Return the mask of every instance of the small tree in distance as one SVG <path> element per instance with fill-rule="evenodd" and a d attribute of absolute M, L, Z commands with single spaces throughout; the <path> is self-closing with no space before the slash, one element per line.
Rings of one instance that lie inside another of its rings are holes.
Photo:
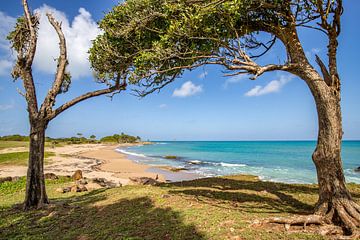
<path fill-rule="evenodd" d="M 105 80 L 98 81 L 108 86 L 102 90 L 90 91 L 67 102 L 54 109 L 55 102 L 58 95 L 67 92 L 71 84 L 71 78 L 66 69 L 68 64 L 66 42 L 60 23 L 55 20 L 51 13 L 47 13 L 47 18 L 59 37 L 59 41 L 60 55 L 57 60 L 58 62 L 54 80 L 51 88 L 47 93 L 43 102 L 39 105 L 37 98 L 37 94 L 32 73 L 32 65 L 36 51 L 37 39 L 37 35 L 39 24 L 39 16 L 32 14 L 29 10 L 27 0 L 22 0 L 24 12 L 24 16 L 19 17 L 14 30 L 8 34 L 8 39 L 11 43 L 11 47 L 17 52 L 17 60 L 12 72 L 12 76 L 15 80 L 19 78 L 22 80 L 25 91 L 22 95 L 26 98 L 27 108 L 29 114 L 30 132 L 30 150 L 26 186 L 26 192 L 24 204 L 24 208 L 27 209 L 34 207 L 39 208 L 48 203 L 48 198 L 46 193 L 44 175 L 44 153 L 45 131 L 50 121 L 64 111 L 78 103 L 90 98 L 110 93 L 115 94 L 126 89 L 126 81 L 121 74 L 115 74 Z"/>

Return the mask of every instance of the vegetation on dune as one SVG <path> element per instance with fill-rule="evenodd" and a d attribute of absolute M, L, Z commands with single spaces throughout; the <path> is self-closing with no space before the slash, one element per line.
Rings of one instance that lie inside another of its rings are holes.
<path fill-rule="evenodd" d="M 106 136 L 100 139 L 100 142 L 104 142 L 104 143 L 108 142 L 119 143 L 134 143 L 142 141 L 140 140 L 142 139 L 138 136 L 133 136 L 122 133 L 119 135 L 120 134 L 115 134 L 111 136 Z"/>
<path fill-rule="evenodd" d="M 30 138 L 28 136 L 24 136 L 17 134 L 13 134 L 15 135 L 0 136 L 0 141 L 22 141 L 29 142 Z"/>
<path fill-rule="evenodd" d="M 63 185 L 63 181 L 58 182 L 51 180 L 47 180 L 47 190 L 53 204 L 42 210 L 24 212 L 17 208 L 9 205 L 22 202 L 25 186 L 24 180 L 20 183 L 9 182 L 5 190 L 0 186 L 1 201 L 0 214 L 0 239 L 125 239 L 211 239 L 215 240 L 234 239 L 245 239 L 249 240 L 272 239 L 328 239 L 314 232 L 318 229 L 311 226 L 307 226 L 308 233 L 289 231 L 285 232 L 283 226 L 275 225 L 258 226 L 250 225 L 258 220 L 274 216 L 288 216 L 292 214 L 305 214 L 310 212 L 317 199 L 317 185 L 291 185 L 279 183 L 263 182 L 252 176 L 230 176 L 232 177 L 202 179 L 179 183 L 169 183 L 156 186 L 128 186 L 106 190 L 102 189 L 86 193 L 72 193 L 60 194 L 55 192 L 56 188 Z M 349 188 L 358 202 L 360 198 L 360 186 L 350 184 Z M 293 226 L 291 230 L 303 230 Z"/>
<path fill-rule="evenodd" d="M 12 152 L 10 153 L 4 153 L 0 154 L 0 166 L 5 165 L 14 165 L 27 166 L 29 157 L 29 152 Z M 51 152 L 45 152 L 44 154 L 45 162 L 46 164 L 48 158 L 55 156 L 55 153 Z"/>
<path fill-rule="evenodd" d="M 81 134 L 77 134 L 77 136 L 70 137 L 64 138 L 59 138 L 45 137 L 45 145 L 49 147 L 57 146 L 61 146 L 65 144 L 74 144 L 97 143 L 133 143 L 140 142 L 141 138 L 138 136 L 133 136 L 123 133 L 119 134 L 115 134 L 111 136 L 106 136 L 98 140 L 97 140 L 95 135 L 91 135 L 87 138 Z M 20 135 L 18 134 L 14 134 L 16 135 L 0 136 L 0 149 L 20 147 L 29 147 L 29 137 Z"/>

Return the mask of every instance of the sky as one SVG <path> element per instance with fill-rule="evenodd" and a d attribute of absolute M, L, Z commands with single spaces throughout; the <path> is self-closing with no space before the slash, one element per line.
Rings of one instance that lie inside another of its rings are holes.
<path fill-rule="evenodd" d="M 47 136 L 56 137 L 69 137 L 81 133 L 88 137 L 93 134 L 99 137 L 122 132 L 140 136 L 145 140 L 311 140 L 317 138 L 317 117 L 314 101 L 308 88 L 302 80 L 284 72 L 266 73 L 255 81 L 249 80 L 246 76 L 224 77 L 224 70 L 219 66 L 204 66 L 188 72 L 158 93 L 152 94 L 144 98 L 133 96 L 131 90 L 116 95 L 112 100 L 105 96 L 94 98 L 79 104 L 64 112 L 51 122 L 47 129 Z M 55 60 L 58 54 L 58 40 L 55 33 L 46 20 L 45 13 L 51 11 L 57 20 L 61 21 L 68 45 L 69 65 L 73 83 L 69 92 L 60 96 L 57 103 L 62 103 L 88 91 L 102 88 L 94 80 L 87 57 L 91 42 L 101 32 L 97 27 L 97 22 L 119 2 L 112 0 L 93 1 L 83 0 L 65 1 L 61 0 L 29 0 L 30 8 L 41 15 L 37 52 L 33 67 L 33 73 L 39 99 L 43 99 L 54 78 Z M 360 139 L 360 84 L 358 73 L 360 66 L 358 55 L 360 51 L 360 29 L 357 25 L 360 8 L 360 1 L 344 1 L 345 9 L 342 19 L 342 31 L 339 41 L 338 63 L 340 76 L 342 80 L 342 102 L 344 133 L 344 139 Z M 29 130 L 25 99 L 17 92 L 22 90 L 21 80 L 14 82 L 10 75 L 15 56 L 5 38 L 7 34 L 13 27 L 17 17 L 22 15 L 21 0 L 0 1 L 0 89 L 0 135 L 19 134 L 27 135 Z M 326 58 L 326 39 L 318 32 L 306 29 L 299 31 L 300 38 L 310 61 L 314 64 L 315 54 L 319 54 L 322 58 Z M 277 63 L 283 61 L 285 54 L 283 47 L 278 43 L 259 63 Z"/>

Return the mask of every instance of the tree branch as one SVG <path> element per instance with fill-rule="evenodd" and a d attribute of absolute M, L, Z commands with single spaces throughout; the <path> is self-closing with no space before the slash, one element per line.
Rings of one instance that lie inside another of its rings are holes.
<path fill-rule="evenodd" d="M 70 101 L 62 105 L 52 112 L 48 117 L 49 121 L 50 120 L 54 118 L 61 113 L 71 107 L 78 103 L 90 98 L 115 92 L 117 91 L 120 92 L 127 89 L 126 88 L 127 85 L 125 81 L 121 84 L 118 84 L 112 87 L 105 89 L 89 92 L 77 97 Z"/>
<path fill-rule="evenodd" d="M 52 87 L 48 93 L 41 107 L 41 113 L 44 114 L 51 112 L 51 109 L 55 103 L 56 97 L 60 91 L 60 90 L 65 78 L 65 75 L 66 67 L 68 63 L 67 57 L 66 42 L 65 37 L 62 31 L 61 27 L 61 23 L 57 22 L 52 15 L 53 14 L 47 13 L 47 17 L 50 23 L 53 27 L 57 33 L 59 40 L 60 55 L 58 61 L 57 69 L 54 82 L 53 83 Z"/>
<path fill-rule="evenodd" d="M 31 16 L 27 2 L 27 0 L 23 0 L 23 5 L 25 17 L 27 22 L 30 33 L 30 39 L 29 46 L 27 50 L 26 57 L 26 66 L 27 68 L 31 68 L 32 64 L 35 54 L 36 50 L 37 38 L 36 30 L 34 27 L 35 23 L 32 22 L 32 16 Z"/>
<path fill-rule="evenodd" d="M 30 33 L 30 37 L 29 44 L 25 57 L 26 60 L 22 59 L 22 56 L 18 55 L 17 63 L 19 66 L 21 73 L 21 78 L 23 79 L 23 83 L 26 93 L 26 98 L 28 106 L 28 111 L 31 117 L 31 118 L 35 118 L 38 112 L 38 104 L 36 94 L 36 92 L 31 69 L 34 57 L 36 51 L 37 37 L 36 30 L 34 27 L 35 23 L 32 22 L 32 18 L 28 7 L 27 0 L 22 1 L 25 16 Z M 25 63 L 24 65 L 21 63 Z"/>

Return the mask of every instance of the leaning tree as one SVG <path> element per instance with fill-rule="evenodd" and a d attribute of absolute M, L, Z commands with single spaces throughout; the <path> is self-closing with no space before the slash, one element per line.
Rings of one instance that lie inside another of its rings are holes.
<path fill-rule="evenodd" d="M 338 73 L 337 60 L 338 37 L 341 31 L 340 19 L 343 12 L 342 0 L 171 0 L 129 0 L 114 7 L 99 24 L 104 33 L 96 39 L 90 53 L 90 60 L 98 75 L 105 79 L 117 71 L 116 67 L 119 63 L 128 65 L 131 73 L 130 82 L 139 85 L 136 91 L 141 97 L 159 90 L 180 76 L 187 70 L 191 70 L 203 65 L 212 64 L 223 66 L 229 76 L 241 74 L 250 74 L 252 80 L 267 72 L 276 71 L 284 71 L 297 76 L 307 84 L 315 100 L 318 116 L 319 129 L 317 145 L 312 157 L 316 167 L 319 187 L 319 198 L 313 215 L 291 219 L 276 219 L 276 221 L 287 223 L 336 223 L 353 232 L 357 232 L 360 225 L 360 206 L 354 202 L 346 186 L 341 157 L 341 143 L 343 134 L 340 101 L 340 78 Z M 323 60 L 316 55 L 317 68 L 310 63 L 298 35 L 298 29 L 307 28 L 324 35 L 327 40 L 327 59 Z M 277 40 L 283 47 L 287 57 L 282 64 L 259 64 L 259 59 L 273 47 Z"/>
<path fill-rule="evenodd" d="M 99 83 L 106 84 L 107 88 L 88 92 L 69 101 L 55 108 L 55 102 L 58 95 L 67 92 L 71 84 L 70 73 L 66 70 L 68 63 L 66 44 L 66 40 L 61 27 L 61 23 L 55 20 L 51 13 L 47 13 L 47 18 L 59 37 L 59 42 L 60 54 L 57 60 L 57 67 L 53 83 L 40 106 L 37 99 L 37 94 L 32 73 L 32 66 L 36 50 L 37 44 L 39 21 L 39 16 L 31 13 L 28 6 L 27 0 L 22 0 L 24 12 L 24 16 L 19 17 L 13 31 L 8 35 L 8 39 L 11 43 L 11 47 L 17 52 L 17 60 L 12 72 L 12 76 L 15 80 L 21 78 L 25 92 L 20 92 L 26 99 L 29 116 L 30 130 L 30 149 L 27 176 L 25 201 L 24 208 L 41 207 L 48 202 L 45 186 L 44 173 L 44 153 L 45 131 L 50 121 L 64 111 L 78 103 L 86 99 L 106 94 L 114 94 L 126 89 L 126 79 L 120 70 L 112 77 L 108 76 L 106 80 L 97 79 Z"/>

